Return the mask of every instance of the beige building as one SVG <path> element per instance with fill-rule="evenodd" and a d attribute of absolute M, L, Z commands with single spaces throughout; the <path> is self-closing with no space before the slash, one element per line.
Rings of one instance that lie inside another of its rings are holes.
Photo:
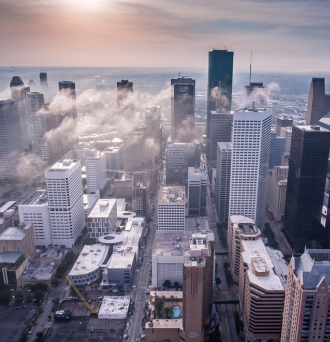
<path fill-rule="evenodd" d="M 133 176 L 127 173 L 123 173 L 120 179 L 115 179 L 113 184 L 114 188 L 114 197 L 117 198 L 123 198 L 128 199 L 132 198 L 133 192 Z"/>
<path fill-rule="evenodd" d="M 30 223 L 20 223 L 19 228 L 13 227 L 7 228 L 0 236 L 0 251 L 2 252 L 15 251 L 23 253 L 24 257 L 33 256 L 36 252 L 36 248 L 34 232 L 34 226 Z"/>
<path fill-rule="evenodd" d="M 308 249 L 301 257 L 292 257 L 289 267 L 287 281 L 281 338 L 281 342 L 297 342 L 295 341 L 309 342 L 330 341 L 330 287 L 330 249 L 316 250 L 318 249 Z"/>
<path fill-rule="evenodd" d="M 284 214 L 286 195 L 287 185 L 287 181 L 289 166 L 274 166 L 272 170 L 269 170 L 268 177 L 268 182 L 267 203 L 266 208 L 273 216 L 276 221 L 281 221 Z"/>
<path fill-rule="evenodd" d="M 259 229 L 255 225 L 253 220 L 244 216 L 238 215 L 234 215 L 229 217 L 228 239 L 228 247 L 229 259 L 233 276 L 234 283 L 238 285 L 239 277 L 240 264 L 241 252 L 241 239 L 250 240 L 254 240 L 260 238 L 261 234 Z"/>
<path fill-rule="evenodd" d="M 212 300 L 214 269 L 214 235 L 212 231 L 195 231 L 192 236 L 189 243 L 189 247 L 183 251 L 183 299 L 182 306 L 174 302 L 172 319 L 154 319 L 147 323 L 145 328 L 146 338 L 146 342 L 162 341 L 181 342 L 179 341 L 200 342 L 204 342 L 204 339 L 210 331 L 205 331 L 204 328 L 209 322 L 209 305 Z M 154 295 L 151 293 L 151 303 Z M 175 292 L 179 296 L 179 293 Z"/>

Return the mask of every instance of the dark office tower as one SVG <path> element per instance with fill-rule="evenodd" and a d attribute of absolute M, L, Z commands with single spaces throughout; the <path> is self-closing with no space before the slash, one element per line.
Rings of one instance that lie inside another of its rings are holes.
<path fill-rule="evenodd" d="M 227 112 L 231 111 L 232 93 L 233 64 L 234 53 L 227 50 L 220 50 L 212 49 L 214 50 L 209 52 L 208 86 L 207 93 L 207 158 L 209 158 L 209 145 L 211 121 L 211 111 L 223 112 Z"/>
<path fill-rule="evenodd" d="M 248 86 L 244 86 L 244 105 L 247 107 L 253 107 L 253 105 L 256 107 L 267 107 L 268 101 L 268 87 L 264 86 L 262 82 L 250 82 Z"/>
<path fill-rule="evenodd" d="M 47 73 L 43 72 L 41 72 L 39 76 L 40 76 L 40 83 L 41 87 L 45 89 L 46 88 L 48 88 L 47 75 Z"/>
<path fill-rule="evenodd" d="M 20 118 L 18 108 L 18 102 L 13 100 L 2 100 L 0 103 L 0 139 L 1 143 L 0 150 L 0 179 L 4 179 L 8 178 L 10 179 L 15 178 L 18 174 L 17 166 L 19 161 L 18 156 L 19 153 L 23 152 L 23 148 L 21 138 Z"/>
<path fill-rule="evenodd" d="M 61 100 L 61 107 L 62 115 L 65 115 L 73 119 L 77 119 L 77 115 L 76 96 L 75 83 L 71 81 L 63 81 L 59 82 L 59 89 L 60 95 L 64 96 Z"/>
<path fill-rule="evenodd" d="M 132 97 L 133 93 L 133 82 L 129 82 L 128 80 L 121 80 L 121 82 L 117 82 L 117 98 L 118 110 L 118 114 L 127 118 L 128 119 L 132 119 L 132 118 L 134 114 L 134 106 Z"/>
<path fill-rule="evenodd" d="M 291 127 L 293 124 L 293 120 L 284 115 L 283 115 L 276 118 L 276 135 L 277 137 L 281 136 L 281 128 L 287 127 Z"/>
<path fill-rule="evenodd" d="M 195 138 L 195 82 L 192 78 L 180 77 L 176 79 L 171 79 L 171 142 L 184 142 L 188 143 L 192 142 Z"/>
<path fill-rule="evenodd" d="M 284 219 L 284 228 L 289 241 L 294 245 L 296 249 L 303 248 L 303 244 L 312 239 L 317 238 L 318 234 L 318 230 L 317 217 L 321 217 L 328 162 L 330 142 L 330 131 L 315 125 L 313 126 L 292 126 L 292 132 L 291 147 L 289 163 L 289 168 L 287 188 Z"/>
<path fill-rule="evenodd" d="M 34 80 L 30 79 L 28 83 L 28 87 L 29 86 L 31 91 L 33 91 L 33 90 L 36 86 L 36 82 L 35 84 Z"/>
<path fill-rule="evenodd" d="M 312 78 L 312 80 L 309 92 L 307 109 L 306 118 L 306 125 L 311 125 L 318 124 L 320 119 L 327 114 L 330 110 L 330 95 L 325 94 L 325 78 Z"/>
<path fill-rule="evenodd" d="M 29 128 L 27 115 L 26 110 L 26 98 L 27 88 L 25 88 L 23 82 L 19 76 L 14 76 L 11 81 L 10 84 L 11 96 L 14 101 L 17 102 L 20 120 L 20 127 L 22 144 L 24 149 L 29 149 L 29 145 L 31 145 L 31 140 Z"/>

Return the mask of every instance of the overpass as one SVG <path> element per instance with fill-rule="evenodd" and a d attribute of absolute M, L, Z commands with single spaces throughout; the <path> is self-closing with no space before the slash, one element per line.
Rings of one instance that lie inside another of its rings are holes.
<path fill-rule="evenodd" d="M 214 304 L 223 304 L 227 305 L 232 304 L 239 304 L 239 302 L 238 295 L 236 291 L 224 290 L 217 290 L 219 291 L 214 291 L 212 300 Z"/>

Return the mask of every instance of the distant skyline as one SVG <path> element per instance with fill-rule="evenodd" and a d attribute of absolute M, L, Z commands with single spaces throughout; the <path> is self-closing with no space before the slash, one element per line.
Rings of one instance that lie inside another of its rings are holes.
<path fill-rule="evenodd" d="M 260 0 L 204 0 L 160 0 L 156 1 L 146 0 L 124 1 L 102 0 L 0 0 L 0 41 L 1 47 L 0 66 L 41 66 L 166 67 L 207 68 L 208 52 L 214 48 L 227 48 L 234 53 L 234 68 L 240 70 L 249 68 L 250 54 L 253 50 L 253 69 L 260 71 L 287 72 L 330 72 L 330 0 L 324 0 L 272 0 L 268 1 Z"/>

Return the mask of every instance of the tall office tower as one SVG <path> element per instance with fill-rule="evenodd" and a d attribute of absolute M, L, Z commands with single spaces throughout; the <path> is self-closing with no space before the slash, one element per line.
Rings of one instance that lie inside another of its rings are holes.
<path fill-rule="evenodd" d="M 253 219 L 255 223 L 258 227 L 263 227 L 266 203 L 270 146 L 271 125 L 273 109 L 267 109 L 259 108 L 257 109 L 243 109 L 234 113 L 233 121 L 232 146 L 232 158 L 230 192 L 229 211 L 229 215 L 242 215 Z"/>
<path fill-rule="evenodd" d="M 249 108 L 254 107 L 252 106 L 259 107 L 267 107 L 268 103 L 268 87 L 264 86 L 262 82 L 250 82 L 249 85 L 245 85 L 244 88 L 244 105 Z"/>
<path fill-rule="evenodd" d="M 209 52 L 208 86 L 207 91 L 207 129 L 206 133 L 207 137 L 207 157 L 209 160 L 209 156 L 210 148 L 209 150 L 211 123 L 211 111 L 224 112 L 231 112 L 232 92 L 233 64 L 234 53 L 227 50 L 222 50 L 212 49 L 214 50 Z"/>
<path fill-rule="evenodd" d="M 83 190 L 81 175 L 81 164 L 80 160 L 63 159 L 58 161 L 45 171 L 45 180 L 48 196 L 48 202 L 50 226 L 53 241 L 53 245 L 64 246 L 68 248 L 72 248 L 83 229 L 85 224 L 84 215 Z"/>
<path fill-rule="evenodd" d="M 193 167 L 198 168 L 200 165 L 200 150 L 198 144 L 190 143 L 168 143 L 166 151 L 166 184 L 186 184 L 188 176 L 188 167 Z"/>
<path fill-rule="evenodd" d="M 106 153 L 94 150 L 92 150 L 90 155 L 86 158 L 85 162 L 87 179 L 87 194 L 97 194 L 98 191 L 102 192 L 108 181 L 107 177 L 106 166 Z"/>
<path fill-rule="evenodd" d="M 28 83 L 28 87 L 29 87 L 31 91 L 36 87 L 36 84 L 33 79 L 30 79 Z"/>
<path fill-rule="evenodd" d="M 14 76 L 11 81 L 10 84 L 11 96 L 13 100 L 17 102 L 20 120 L 21 137 L 24 150 L 25 149 L 29 149 L 29 145 L 31 144 L 31 139 L 29 127 L 29 123 L 27 115 L 26 104 L 26 98 L 27 88 L 25 88 L 23 82 L 19 76 Z"/>
<path fill-rule="evenodd" d="M 292 131 L 292 127 L 282 127 L 281 130 L 280 136 L 284 137 L 286 141 L 285 144 L 285 148 L 284 152 L 286 152 L 290 153 L 291 145 Z"/>
<path fill-rule="evenodd" d="M 17 167 L 19 155 L 23 150 L 21 135 L 20 118 L 19 114 L 18 105 L 16 101 L 10 100 L 2 100 L 0 103 L 0 139 L 1 143 L 0 150 L 0 179 L 4 179 L 8 178 L 11 179 L 15 178 L 18 174 Z"/>
<path fill-rule="evenodd" d="M 171 142 L 182 142 L 191 143 L 195 138 L 195 82 L 192 78 L 180 77 L 176 79 L 171 79 Z"/>
<path fill-rule="evenodd" d="M 134 187 L 132 206 L 133 206 L 133 211 L 136 213 L 138 217 L 144 217 L 149 218 L 150 210 L 150 201 L 149 197 L 150 189 L 149 182 L 138 182 Z"/>
<path fill-rule="evenodd" d="M 62 115 L 64 115 L 73 119 L 77 119 L 77 115 L 76 96 L 75 83 L 71 81 L 60 81 L 59 84 L 59 90 L 61 97 L 61 109 Z"/>
<path fill-rule="evenodd" d="M 280 340 L 282 324 L 282 319 L 285 297 L 285 276 L 279 265 L 282 259 L 279 255 L 278 260 L 272 254 L 271 258 L 261 238 L 260 230 L 250 224 L 239 224 L 234 224 L 235 227 L 236 246 L 240 251 L 240 260 L 238 281 L 239 285 L 238 296 L 239 296 L 240 310 L 244 319 L 246 340 L 255 342 L 263 340 L 278 342 Z"/>
<path fill-rule="evenodd" d="M 329 302 L 330 294 L 329 286 L 330 268 L 330 249 L 325 249 L 321 250 L 317 249 L 305 249 L 304 254 L 299 257 L 292 257 L 289 265 L 285 298 L 281 339 L 281 342 L 305 342 L 328 341 L 330 338 L 330 322 L 329 318 L 330 314 Z"/>
<path fill-rule="evenodd" d="M 288 152 L 284 152 L 282 155 L 281 162 L 281 166 L 289 166 L 290 153 Z"/>
<path fill-rule="evenodd" d="M 288 172 L 289 166 L 274 166 L 272 170 L 269 170 L 268 180 L 267 203 L 267 208 L 269 212 L 274 216 L 275 221 L 281 221 L 284 214 L 286 196 L 287 184 Z"/>
<path fill-rule="evenodd" d="M 40 83 L 41 87 L 42 88 L 46 90 L 48 88 L 47 73 L 43 72 L 42 71 L 39 75 L 40 79 Z"/>
<path fill-rule="evenodd" d="M 29 120 L 31 134 L 32 144 L 32 149 L 33 155 L 41 159 L 42 157 L 42 146 L 43 138 L 47 130 L 46 127 L 46 119 L 44 113 L 41 112 L 45 105 L 44 100 L 44 95 L 38 92 L 27 92 L 27 108 Z"/>
<path fill-rule="evenodd" d="M 293 120 L 289 118 L 285 115 L 283 115 L 276 118 L 276 136 L 281 136 L 281 129 L 285 127 L 290 127 L 294 124 Z"/>
<path fill-rule="evenodd" d="M 231 164 L 232 144 L 228 142 L 217 143 L 217 164 L 216 173 L 215 196 L 215 204 L 218 217 L 219 221 L 222 222 L 228 221 L 229 208 L 230 188 Z"/>
<path fill-rule="evenodd" d="M 20 222 L 29 222 L 33 223 L 34 230 L 35 242 L 38 247 L 45 248 L 52 244 L 52 240 L 50 227 L 49 216 L 48 203 L 47 190 L 41 189 L 32 194 L 32 195 L 21 204 L 18 207 Z"/>
<path fill-rule="evenodd" d="M 106 157 L 106 161 L 107 169 L 110 170 L 123 170 L 123 146 L 118 146 L 120 147 L 109 147 L 105 149 Z"/>
<path fill-rule="evenodd" d="M 302 248 L 305 240 L 299 243 L 299 240 L 304 239 L 310 240 L 318 237 L 318 230 L 316 224 L 316 217 L 321 215 L 326 178 L 328 162 L 330 142 L 330 131 L 318 126 L 292 126 L 292 132 L 291 147 L 285 209 L 284 222 L 284 229 L 289 240 L 297 248 Z"/>
<path fill-rule="evenodd" d="M 148 106 L 145 113 L 146 135 L 147 139 L 151 139 L 152 146 L 147 146 L 148 150 L 148 154 L 150 155 L 150 159 L 152 159 L 154 164 L 156 164 L 161 156 L 160 156 L 162 137 L 162 121 L 161 106 Z"/>
<path fill-rule="evenodd" d="M 158 230 L 185 230 L 185 186 L 161 186 L 159 191 L 158 204 Z"/>
<path fill-rule="evenodd" d="M 281 160 L 283 152 L 285 152 L 286 140 L 284 137 L 277 137 L 275 131 L 272 130 L 271 133 L 270 151 L 269 164 L 269 169 L 271 169 L 275 166 L 277 166 L 281 165 Z"/>
<path fill-rule="evenodd" d="M 231 142 L 231 138 L 233 118 L 233 112 L 220 112 L 212 111 L 210 117 L 211 126 L 210 124 L 209 146 L 209 156 L 208 160 L 209 164 L 209 168 L 215 167 L 217 158 L 217 142 Z"/>
<path fill-rule="evenodd" d="M 312 78 L 311 84 L 308 97 L 308 101 L 306 117 L 306 125 L 310 125 L 319 124 L 319 120 L 323 118 L 330 110 L 330 94 L 325 94 L 325 78 Z"/>
<path fill-rule="evenodd" d="M 117 82 L 117 95 L 118 113 L 119 115 L 124 117 L 127 119 L 133 119 L 134 113 L 134 106 L 132 97 L 133 93 L 133 82 L 129 82 L 128 80 L 121 80 L 121 82 Z"/>
<path fill-rule="evenodd" d="M 188 216 L 205 216 L 206 212 L 206 203 L 207 183 L 207 179 L 205 170 L 201 169 L 196 169 L 192 167 L 188 167 Z"/>

